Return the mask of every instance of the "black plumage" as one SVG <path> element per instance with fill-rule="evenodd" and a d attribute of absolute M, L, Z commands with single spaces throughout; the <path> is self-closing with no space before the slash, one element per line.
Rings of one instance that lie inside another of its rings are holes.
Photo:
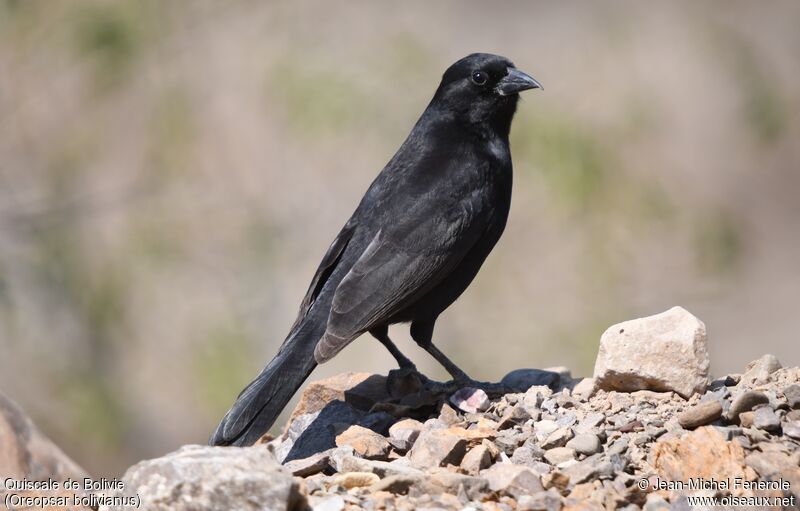
<path fill-rule="evenodd" d="M 369 332 L 386 346 L 403 367 L 413 368 L 413 364 L 394 346 L 387 334 L 389 324 L 411 322 L 411 337 L 441 363 L 456 380 L 466 382 L 470 379 L 431 343 L 436 318 L 465 291 L 503 232 L 510 207 L 512 183 L 512 166 L 508 137 L 520 90 L 542 87 L 533 78 L 517 70 L 509 59 L 489 54 L 472 54 L 456 62 L 445 72 L 436 93 L 400 149 L 372 183 L 357 208 L 329 248 L 315 274 L 292 329 L 277 354 L 253 382 L 244 389 L 209 441 L 216 445 L 250 445 L 268 429 L 289 400 L 317 364 L 329 360 L 362 333 Z"/>

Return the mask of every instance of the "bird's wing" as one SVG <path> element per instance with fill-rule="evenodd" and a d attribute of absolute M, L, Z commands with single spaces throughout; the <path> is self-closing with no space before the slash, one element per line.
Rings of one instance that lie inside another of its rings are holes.
<path fill-rule="evenodd" d="M 450 209 L 447 214 L 412 215 L 415 220 L 386 226 L 379 230 L 363 253 L 337 287 L 334 295 L 326 332 L 316 347 L 315 358 L 319 364 L 330 359 L 356 337 L 373 326 L 391 318 L 414 302 L 450 274 L 484 232 L 487 224 L 486 215 L 476 214 L 476 200 L 467 200 Z"/>

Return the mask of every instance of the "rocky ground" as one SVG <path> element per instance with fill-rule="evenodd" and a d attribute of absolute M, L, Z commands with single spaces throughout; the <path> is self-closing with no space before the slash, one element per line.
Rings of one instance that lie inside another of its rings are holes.
<path fill-rule="evenodd" d="M 125 488 L 109 495 L 139 497 L 142 509 L 312 509 L 322 511 L 365 510 L 479 510 L 710 509 L 712 503 L 691 502 L 696 497 L 718 497 L 717 509 L 794 509 L 800 492 L 800 367 L 784 367 L 770 354 L 750 363 L 743 372 L 709 380 L 705 326 L 685 310 L 676 308 L 661 314 L 612 326 L 603 335 L 593 378 L 573 378 L 564 368 L 515 370 L 496 385 L 467 387 L 437 384 L 412 373 L 393 372 L 387 377 L 362 373 L 349 373 L 309 384 L 281 437 L 264 437 L 259 445 L 247 448 L 220 448 L 189 446 L 169 455 L 134 465 L 123 478 Z M 126 509 L 112 504 L 99 509 Z"/>

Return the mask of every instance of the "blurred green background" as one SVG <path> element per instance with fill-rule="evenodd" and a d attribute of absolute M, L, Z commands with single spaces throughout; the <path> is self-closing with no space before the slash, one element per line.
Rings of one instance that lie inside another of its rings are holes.
<path fill-rule="evenodd" d="M 512 130 L 516 188 L 507 232 L 468 292 L 440 319 L 434 340 L 475 377 L 494 381 L 513 368 L 567 365 L 578 375 L 590 374 L 600 334 L 612 323 L 682 305 L 707 323 L 715 374 L 740 371 L 748 360 L 772 351 L 786 364 L 799 364 L 800 239 L 800 2 L 633 2 L 268 2 L 48 1 L 0 0 L 0 390 L 19 402 L 47 434 L 94 475 L 116 475 L 137 460 L 206 438 L 237 394 L 281 344 L 319 259 L 377 172 L 393 154 L 428 101 L 447 65 L 474 50 L 504 54 L 543 83 L 546 91 L 525 94 Z M 386 372 L 394 362 L 378 343 L 365 336 L 315 373 L 314 378 L 347 370 Z M 397 327 L 393 333 L 423 371 L 440 378 L 445 373 Z"/>

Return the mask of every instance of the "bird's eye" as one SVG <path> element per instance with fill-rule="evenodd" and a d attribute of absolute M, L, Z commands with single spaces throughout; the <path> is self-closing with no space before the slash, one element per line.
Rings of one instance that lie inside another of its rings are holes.
<path fill-rule="evenodd" d="M 480 85 L 485 85 L 488 80 L 488 74 L 482 71 L 475 71 L 472 75 L 472 80 L 475 84 Z"/>

